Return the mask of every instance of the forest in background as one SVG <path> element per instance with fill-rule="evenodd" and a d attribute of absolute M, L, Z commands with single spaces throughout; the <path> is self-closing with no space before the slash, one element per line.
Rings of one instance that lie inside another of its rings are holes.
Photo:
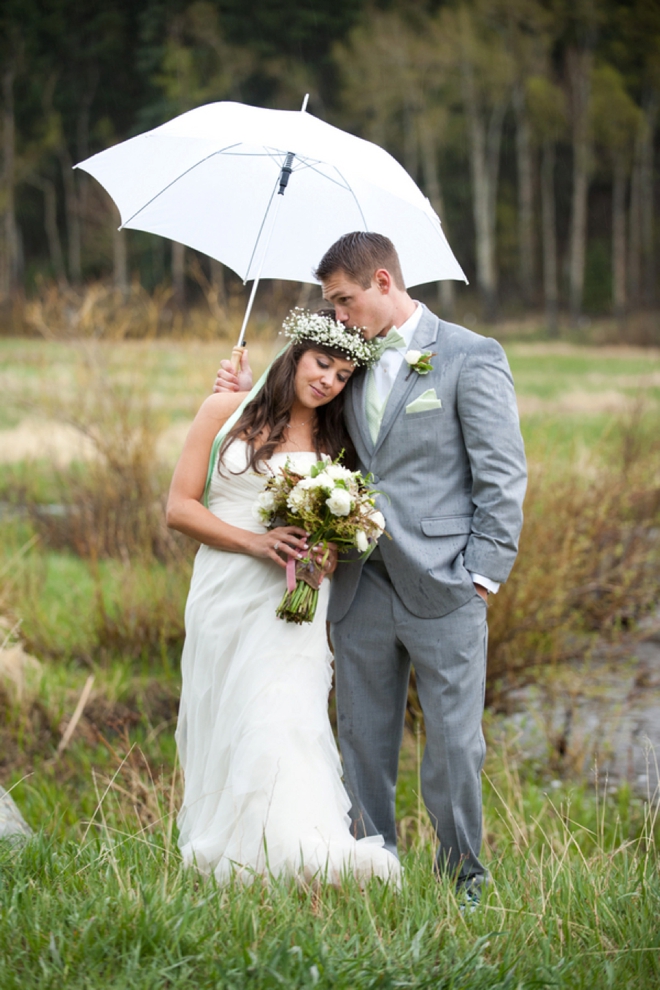
<path fill-rule="evenodd" d="M 4 0 L 0 14 L 0 332 L 17 332 L 17 305 L 53 287 L 63 294 L 99 280 L 125 297 L 136 285 L 150 293 L 166 285 L 170 305 L 180 310 L 207 296 L 222 308 L 241 283 L 218 263 L 150 234 L 117 231 L 118 212 L 98 183 L 71 167 L 91 154 L 206 102 L 228 100 L 295 110 L 309 91 L 311 113 L 387 147 L 427 193 L 471 282 L 470 295 L 485 321 L 537 311 L 549 335 L 557 335 L 561 313 L 578 329 L 589 315 L 614 315 L 625 340 L 627 314 L 653 311 L 657 305 L 658 189 L 657 151 L 660 102 L 660 0 L 394 0 L 383 4 L 354 0 L 254 0 L 249 6 L 233 0 Z M 442 315 L 452 316 L 460 287 L 448 281 L 438 285 Z"/>

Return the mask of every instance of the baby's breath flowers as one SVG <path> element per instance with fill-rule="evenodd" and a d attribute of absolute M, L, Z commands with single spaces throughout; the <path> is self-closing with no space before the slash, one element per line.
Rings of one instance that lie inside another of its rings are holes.
<path fill-rule="evenodd" d="M 310 466 L 297 463 L 293 454 L 278 474 L 269 479 L 254 506 L 255 518 L 270 528 L 280 525 L 296 525 L 306 530 L 310 547 L 323 546 L 327 554 L 327 542 L 333 542 L 342 548 L 356 548 L 363 554 L 369 553 L 385 529 L 385 519 L 375 504 L 376 491 L 369 486 L 370 476 L 365 479 L 358 471 L 351 471 L 336 461 L 325 458 Z M 318 601 L 318 590 L 323 572 L 314 562 L 311 554 L 295 563 L 295 588 L 286 592 L 276 612 L 277 616 L 296 623 L 312 622 Z"/>
<path fill-rule="evenodd" d="M 346 358 L 360 367 L 368 367 L 376 361 L 378 356 L 378 346 L 371 341 L 365 340 L 358 328 L 348 328 L 331 317 L 312 313 L 297 307 L 284 319 L 281 332 L 295 343 L 304 340 L 312 341 L 324 346 L 337 349 L 345 353 Z"/>

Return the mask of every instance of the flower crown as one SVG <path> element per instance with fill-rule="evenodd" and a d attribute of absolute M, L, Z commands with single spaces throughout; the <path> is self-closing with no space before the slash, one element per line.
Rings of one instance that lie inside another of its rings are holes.
<path fill-rule="evenodd" d="M 329 348 L 335 348 L 343 352 L 349 360 L 357 366 L 367 367 L 377 361 L 379 350 L 374 342 L 365 340 L 359 329 L 346 327 L 331 317 L 313 313 L 296 307 L 283 321 L 281 332 L 295 343 L 308 340 Z"/>

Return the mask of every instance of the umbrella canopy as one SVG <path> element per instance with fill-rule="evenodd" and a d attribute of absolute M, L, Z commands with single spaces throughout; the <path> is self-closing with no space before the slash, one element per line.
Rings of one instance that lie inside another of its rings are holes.
<path fill-rule="evenodd" d="M 384 149 L 334 127 L 303 111 L 271 110 L 222 101 L 196 108 L 154 129 L 101 152 L 78 165 L 97 179 L 115 201 L 124 227 L 156 233 L 203 252 L 233 269 L 245 281 L 265 277 L 315 283 L 312 272 L 329 246 L 342 234 L 359 229 L 388 235 L 398 249 L 406 286 L 444 279 L 467 280 L 447 242 L 437 215 L 407 172 Z"/>

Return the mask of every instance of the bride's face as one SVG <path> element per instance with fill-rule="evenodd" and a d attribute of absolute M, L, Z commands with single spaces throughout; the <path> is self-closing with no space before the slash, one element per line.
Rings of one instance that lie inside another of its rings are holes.
<path fill-rule="evenodd" d="M 355 364 L 341 358 L 331 356 L 322 351 L 310 349 L 304 352 L 298 362 L 295 378 L 295 391 L 297 400 L 306 408 L 317 408 L 331 401 L 342 391 L 354 370 Z"/>

